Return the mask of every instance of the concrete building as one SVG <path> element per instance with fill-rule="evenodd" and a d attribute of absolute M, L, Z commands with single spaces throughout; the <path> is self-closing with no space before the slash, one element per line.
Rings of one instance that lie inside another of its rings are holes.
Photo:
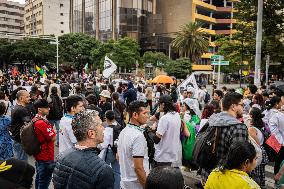
<path fill-rule="evenodd" d="M 201 70 L 206 71 L 212 70 L 210 63 L 210 59 L 211 55 L 217 51 L 217 49 L 214 43 L 216 35 L 222 34 L 226 35 L 230 35 L 235 32 L 234 28 L 234 24 L 236 21 L 233 17 L 235 11 L 234 8 L 234 3 L 237 0 L 179 0 L 175 1 L 169 0 L 157 0 L 157 11 L 156 15 L 152 15 L 150 19 L 150 23 L 148 36 L 145 36 L 144 42 L 143 46 L 149 50 L 160 49 L 168 55 L 170 50 L 171 50 L 170 43 L 174 37 L 175 32 L 177 32 L 181 26 L 189 22 L 199 22 L 203 24 L 203 29 L 207 34 L 210 41 L 210 47 L 207 53 L 203 54 L 201 61 L 198 64 L 198 66 L 194 65 L 192 70 Z"/>
<path fill-rule="evenodd" d="M 0 0 L 0 33 L 10 33 L 23 34 L 24 32 L 24 4 L 16 3 L 18 2 L 13 2 L 5 0 Z M 19 38 L 14 36 L 10 36 L 0 35 L 0 38 L 8 38 L 11 40 L 18 40 Z"/>
<path fill-rule="evenodd" d="M 70 0 L 26 0 L 24 21 L 25 23 L 25 33 L 28 35 L 53 35 L 57 36 L 65 34 L 70 32 L 69 28 L 70 6 Z"/>

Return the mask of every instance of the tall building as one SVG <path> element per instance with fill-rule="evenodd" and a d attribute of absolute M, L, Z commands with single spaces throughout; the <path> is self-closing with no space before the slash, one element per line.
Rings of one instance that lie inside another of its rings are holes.
<path fill-rule="evenodd" d="M 6 33 L 10 33 L 23 34 L 24 32 L 24 5 L 19 3 L 5 0 L 0 0 L 0 32 Z M 10 41 L 11 40 L 16 40 L 20 38 L 13 36 L 9 36 Z M 1 35 L 0 34 L 0 38 L 7 38 L 7 36 Z"/>
<path fill-rule="evenodd" d="M 151 50 L 155 50 L 157 49 L 166 53 L 169 54 L 171 50 L 170 43 L 174 37 L 174 34 L 179 30 L 180 26 L 190 22 L 199 22 L 203 24 L 203 30 L 207 33 L 210 43 L 210 47 L 207 53 L 203 54 L 202 58 L 198 64 L 205 65 L 203 66 L 193 66 L 193 70 L 211 70 L 210 61 L 211 55 L 217 51 L 217 49 L 214 43 L 216 35 L 220 34 L 229 35 L 233 34 L 235 32 L 234 28 L 234 24 L 236 21 L 233 17 L 235 11 L 234 8 L 234 3 L 238 0 L 178 0 L 174 1 L 170 0 L 157 0 L 157 15 L 152 15 L 149 19 L 149 32 L 147 36 L 142 40 L 144 49 Z"/>
<path fill-rule="evenodd" d="M 97 39 L 104 41 L 111 38 L 115 39 L 126 36 L 131 37 L 139 41 L 142 35 L 147 32 L 147 17 L 155 13 L 156 7 L 156 0 L 71 0 L 71 17 L 70 26 L 71 32 L 82 32 L 90 34 L 96 36 Z"/>
<path fill-rule="evenodd" d="M 25 24 L 25 33 L 28 35 L 53 35 L 57 36 L 65 34 L 70 32 L 69 27 L 70 5 L 70 0 L 26 0 L 24 20 Z"/>

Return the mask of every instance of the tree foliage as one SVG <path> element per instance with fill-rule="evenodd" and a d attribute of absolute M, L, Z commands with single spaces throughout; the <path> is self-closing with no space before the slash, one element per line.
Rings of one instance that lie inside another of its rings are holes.
<path fill-rule="evenodd" d="M 182 59 L 172 60 L 168 61 L 168 62 L 165 67 L 165 71 L 171 76 L 175 76 L 177 78 L 182 79 L 186 78 L 187 75 L 191 74 L 192 70 L 192 66 L 190 60 L 187 58 L 180 58 Z"/>
<path fill-rule="evenodd" d="M 241 60 L 246 61 L 253 67 L 254 65 L 255 51 L 256 37 L 257 11 L 258 1 L 256 0 L 246 1 L 248 0 L 242 0 L 235 4 L 235 8 L 239 11 L 233 16 L 239 21 L 236 25 L 237 32 L 233 34 L 231 38 L 227 37 L 222 37 L 216 42 L 219 47 L 219 53 L 225 56 L 226 59 L 231 61 L 233 67 L 237 67 L 237 65 L 241 63 Z M 284 0 L 264 0 L 263 25 L 263 29 L 262 52 L 262 61 L 264 62 L 265 55 L 270 55 L 273 62 L 283 62 L 284 54 L 283 34 L 284 34 Z"/>
<path fill-rule="evenodd" d="M 176 34 L 176 38 L 173 40 L 172 45 L 175 49 L 177 49 L 182 57 L 187 57 L 189 58 L 191 62 L 196 62 L 201 58 L 202 54 L 208 51 L 209 45 L 209 41 L 207 37 L 206 38 L 206 33 L 202 30 L 201 26 L 203 26 L 199 23 L 195 22 L 190 22 L 190 23 L 183 25 L 180 29 Z"/>
<path fill-rule="evenodd" d="M 142 58 L 144 63 L 150 63 L 157 67 L 163 67 L 163 65 L 166 65 L 169 60 L 168 55 L 167 57 L 164 53 L 160 52 L 156 52 L 148 51 L 146 52 L 145 52 Z"/>
<path fill-rule="evenodd" d="M 91 53 L 92 49 L 101 47 L 100 46 L 100 42 L 98 42 L 95 38 L 85 34 L 81 33 L 69 33 L 71 34 L 66 34 L 60 37 L 59 39 L 60 55 L 63 60 L 69 62 L 73 62 L 75 67 L 78 68 L 82 68 L 85 64 L 89 63 L 90 65 L 93 61 L 92 60 Z"/>

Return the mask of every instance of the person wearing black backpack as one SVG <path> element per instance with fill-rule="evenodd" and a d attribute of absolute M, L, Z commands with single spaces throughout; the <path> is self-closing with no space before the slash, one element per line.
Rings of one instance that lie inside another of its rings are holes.
<path fill-rule="evenodd" d="M 48 100 L 50 109 L 50 113 L 48 114 L 47 118 L 52 125 L 56 128 L 57 133 L 59 133 L 59 123 L 61 119 L 63 116 L 63 104 L 61 98 L 59 97 L 57 91 L 58 93 L 57 87 L 52 87 L 51 91 L 51 95 L 50 96 L 47 100 Z M 59 135 L 57 135 L 56 142 L 57 147 L 59 144 Z"/>
<path fill-rule="evenodd" d="M 223 111 L 217 114 L 213 114 L 209 119 L 207 124 L 203 127 L 197 136 L 195 145 L 193 151 L 193 160 L 197 163 L 200 168 L 202 179 L 204 181 L 206 181 L 209 174 L 217 165 L 224 164 L 230 147 L 234 142 L 243 142 L 248 141 L 248 131 L 247 126 L 237 119 L 242 116 L 244 104 L 242 98 L 244 97 L 238 93 L 235 92 L 226 94 L 222 100 L 222 105 Z M 201 139 L 204 137 L 205 141 Z M 204 142 L 203 145 L 200 143 Z"/>

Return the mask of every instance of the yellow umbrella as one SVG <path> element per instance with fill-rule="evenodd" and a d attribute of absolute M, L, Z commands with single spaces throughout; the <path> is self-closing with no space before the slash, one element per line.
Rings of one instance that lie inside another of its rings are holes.
<path fill-rule="evenodd" d="M 164 75 L 158 75 L 160 76 L 156 76 L 152 81 L 152 83 L 156 83 L 167 84 L 173 84 L 174 82 L 172 78 L 168 76 Z"/>

